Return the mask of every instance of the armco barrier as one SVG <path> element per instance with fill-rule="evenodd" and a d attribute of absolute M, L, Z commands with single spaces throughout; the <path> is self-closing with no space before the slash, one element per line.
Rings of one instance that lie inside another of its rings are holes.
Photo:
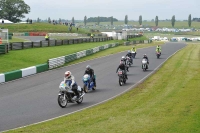
<path fill-rule="evenodd" d="M 87 42 L 92 42 L 93 40 L 97 40 L 95 41 L 100 42 L 100 39 L 110 40 L 113 39 L 109 37 L 107 38 L 93 38 L 95 39 L 89 38 L 84 38 L 76 39 L 72 39 L 66 40 L 68 39 L 60 40 L 53 40 L 45 41 L 45 40 L 37 42 L 17 42 L 9 43 L 9 49 L 7 50 L 18 50 L 30 48 L 40 47 L 55 46 L 63 45 L 74 44 L 82 43 Z M 32 35 L 37 33 L 30 32 L 29 34 Z M 1 49 L 3 48 L 0 48 L 0 54 L 2 50 Z"/>
<path fill-rule="evenodd" d="M 27 76 L 38 73 L 42 72 L 47 71 L 49 70 L 49 66 L 46 62 L 45 64 L 41 64 L 39 65 L 26 68 L 20 69 L 22 70 L 17 70 L 13 71 L 0 74 L 0 83 L 6 82 L 17 79 Z"/>
<path fill-rule="evenodd" d="M 47 62 L 46 64 L 44 64 L 36 65 L 36 73 L 38 73 L 46 71 L 49 69 L 48 66 Z"/>
<path fill-rule="evenodd" d="M 22 69 L 21 68 L 22 73 L 22 77 L 28 76 L 29 75 L 36 74 L 36 67 L 34 66 L 30 67 Z"/>
<path fill-rule="evenodd" d="M 0 83 L 5 82 L 5 75 L 4 74 L 0 74 Z"/>
<path fill-rule="evenodd" d="M 13 71 L 4 73 L 5 77 L 5 82 L 13 80 L 20 78 L 22 78 L 22 71 L 20 70 L 17 70 Z"/>

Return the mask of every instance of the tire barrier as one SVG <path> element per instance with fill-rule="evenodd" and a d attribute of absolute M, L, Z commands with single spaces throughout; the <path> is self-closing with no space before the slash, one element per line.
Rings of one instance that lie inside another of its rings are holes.
<path fill-rule="evenodd" d="M 115 47 L 120 45 L 118 43 L 114 43 L 112 44 L 108 44 L 101 46 L 86 50 L 85 50 L 78 52 L 68 55 L 60 57 L 54 58 L 48 60 L 49 68 L 50 69 L 56 68 L 61 66 L 65 64 L 66 63 L 68 63 L 77 59 L 90 55 L 94 53 L 96 53 L 105 49 L 106 49 L 110 48 Z"/>

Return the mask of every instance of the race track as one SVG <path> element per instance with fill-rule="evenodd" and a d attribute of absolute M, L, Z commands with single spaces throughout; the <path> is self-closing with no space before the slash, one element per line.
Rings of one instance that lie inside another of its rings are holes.
<path fill-rule="evenodd" d="M 162 54 L 160 59 L 156 59 L 155 47 L 151 47 L 137 50 L 137 54 L 133 66 L 129 68 L 127 85 L 126 83 L 124 86 L 119 86 L 118 81 L 118 77 L 116 73 L 116 69 L 122 56 L 128 52 L 124 52 L 81 63 L 38 74 L 27 77 L 28 78 L 21 79 L 3 84 L 0 84 L 0 131 L 2 131 L 19 127 L 35 123 L 56 117 L 70 113 L 88 107 L 106 100 L 123 92 L 131 88 L 135 84 L 152 72 L 170 56 L 180 49 L 186 46 L 186 44 L 176 43 L 167 43 L 162 46 Z M 78 85 L 82 86 L 82 81 L 81 81 L 85 68 L 88 63 L 94 69 L 97 76 L 97 90 L 87 93 L 84 97 L 82 104 L 70 104 L 64 109 L 59 106 L 57 102 L 58 87 L 63 78 L 65 70 L 70 70 L 75 77 Z M 145 72 L 142 71 L 141 66 L 141 61 L 143 54 L 147 54 L 149 58 L 150 62 L 149 70 Z"/>

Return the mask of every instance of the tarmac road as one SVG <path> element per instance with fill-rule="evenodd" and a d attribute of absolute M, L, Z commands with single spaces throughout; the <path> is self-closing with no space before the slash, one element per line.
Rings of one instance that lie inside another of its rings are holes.
<path fill-rule="evenodd" d="M 70 113 L 88 107 L 106 100 L 111 98 L 131 88 L 142 79 L 152 72 L 170 56 L 180 49 L 186 46 L 186 44 L 176 43 L 167 43 L 162 46 L 162 54 L 159 60 L 156 58 L 155 47 L 151 47 L 137 50 L 137 54 L 133 66 L 129 68 L 127 85 L 126 83 L 124 86 L 119 86 L 118 79 L 116 72 L 117 67 L 122 56 L 128 52 L 123 52 L 97 59 L 65 67 L 34 75 L 21 79 L 10 82 L 4 84 L 0 84 L 0 131 L 8 130 L 11 129 L 39 122 L 53 118 Z M 82 86 L 82 81 L 81 81 L 85 68 L 88 63 L 93 68 L 97 77 L 97 90 L 85 94 L 82 104 L 71 103 L 64 109 L 59 106 L 57 102 L 58 87 L 64 76 L 64 72 L 69 69 L 75 77 L 78 85 Z M 143 54 L 147 54 L 150 62 L 149 69 L 144 73 L 141 68 L 141 61 Z"/>

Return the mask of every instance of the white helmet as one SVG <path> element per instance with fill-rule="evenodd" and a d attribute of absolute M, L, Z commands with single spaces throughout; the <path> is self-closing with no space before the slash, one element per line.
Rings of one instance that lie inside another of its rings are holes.
<path fill-rule="evenodd" d="M 122 56 L 123 61 L 125 58 L 125 56 Z"/>
<path fill-rule="evenodd" d="M 69 79 L 71 76 L 71 72 L 70 71 L 66 71 L 65 74 L 65 78 Z"/>

